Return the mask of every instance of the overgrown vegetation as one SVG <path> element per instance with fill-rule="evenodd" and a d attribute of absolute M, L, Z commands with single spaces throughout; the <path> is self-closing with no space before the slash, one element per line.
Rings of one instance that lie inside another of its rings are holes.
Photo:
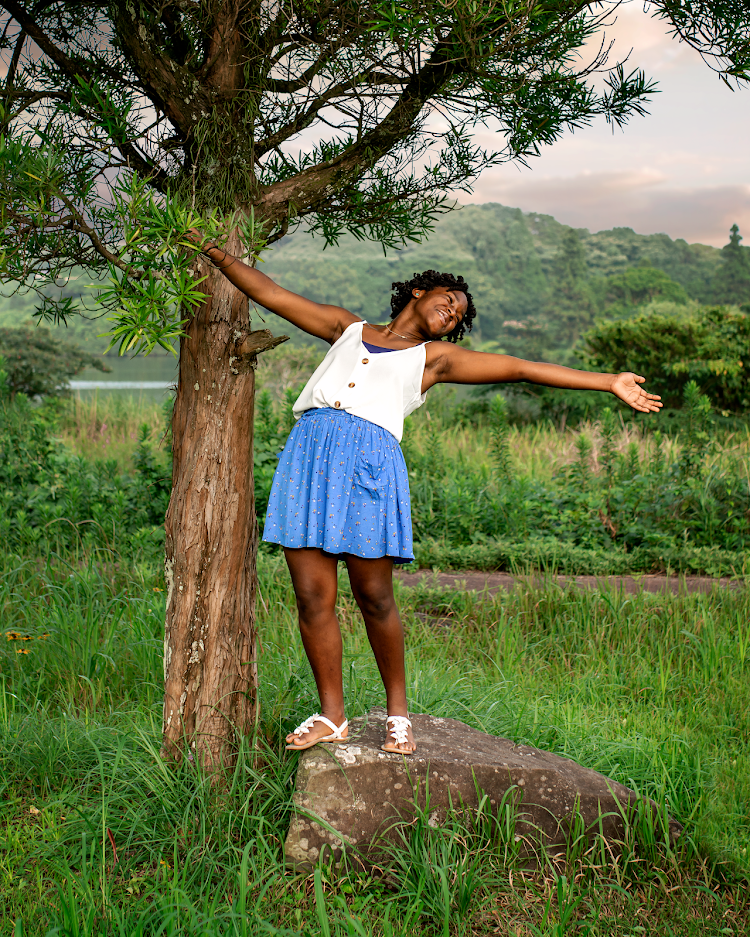
<path fill-rule="evenodd" d="M 169 769 L 159 757 L 165 588 L 161 570 L 163 519 L 169 488 L 165 408 L 111 397 L 49 401 L 35 408 L 21 394 L 0 409 L 3 556 L 0 560 L 0 913 L 18 935 L 276 935 L 288 937 L 384 937 L 412 931 L 439 936 L 489 932 L 510 937 L 586 933 L 599 937 L 654 933 L 681 935 L 744 934 L 750 926 L 749 721 L 750 603 L 746 586 L 700 594 L 626 595 L 616 590 L 585 592 L 543 581 L 493 596 L 397 586 L 408 634 L 411 708 L 460 719 L 475 727 L 566 755 L 649 795 L 686 828 L 675 846 L 657 824 L 633 830 L 638 846 L 616 862 L 573 847 L 565 863 L 531 872 L 519 861 L 511 825 L 458 813 L 437 830 L 425 823 L 392 854 L 396 877 L 366 875 L 355 860 L 343 868 L 322 867 L 309 876 L 284 870 L 283 843 L 289 818 L 296 757 L 283 751 L 283 734 L 316 707 L 314 686 L 297 633 L 292 589 L 281 557 L 270 550 L 259 555 L 262 716 L 257 739 L 247 739 L 223 790 L 192 761 Z M 709 403 L 689 384 L 684 407 L 661 434 L 657 420 L 622 422 L 620 412 L 599 410 L 597 419 L 561 430 L 550 423 L 522 424 L 513 399 L 465 397 L 439 389 L 410 421 L 405 439 L 421 560 L 444 566 L 554 567 L 566 571 L 613 572 L 668 561 L 676 568 L 740 573 L 748 535 L 748 429 L 715 424 Z M 290 427 L 296 351 L 282 367 L 262 371 L 256 415 L 256 486 L 262 511 L 278 453 Z M 346 699 L 350 718 L 381 702 L 381 686 L 344 571 L 338 609 L 345 637 Z"/>
<path fill-rule="evenodd" d="M 661 395 L 667 406 L 680 407 L 687 383 L 693 381 L 709 396 L 713 406 L 725 414 L 750 412 L 750 315 L 728 307 L 697 307 L 687 309 L 655 302 L 628 319 L 603 322 L 584 336 L 582 356 L 591 369 L 615 373 L 628 370 L 647 375 L 649 390 Z"/>
<path fill-rule="evenodd" d="M 409 418 L 403 444 L 410 475 L 416 556 L 420 565 L 448 568 L 513 569 L 540 568 L 575 574 L 611 574 L 663 571 L 741 576 L 750 572 L 750 477 L 750 430 L 744 421 L 716 419 L 706 396 L 692 382 L 685 385 L 683 409 L 656 417 L 629 419 L 625 411 L 607 408 L 608 398 L 597 394 L 588 419 L 562 431 L 549 422 L 519 423 L 515 399 L 463 397 L 446 388 L 432 391 L 426 407 Z M 13 550 L 92 550 L 156 560 L 163 545 L 163 520 L 171 485 L 166 425 L 170 404 L 139 406 L 114 397 L 54 402 L 35 408 L 22 397 L 0 407 L 0 491 L 3 501 L 0 534 Z M 279 399 L 267 387 L 258 394 L 254 445 L 257 514 L 262 523 L 279 454 L 293 422 L 291 407 L 296 392 L 289 386 Z M 268 369 L 271 388 L 295 368 Z"/>
<path fill-rule="evenodd" d="M 392 856 L 400 875 L 382 878 L 362 873 L 355 861 L 347 869 L 322 868 L 310 876 L 285 872 L 282 855 L 297 756 L 282 751 L 283 734 L 316 705 L 314 687 L 297 633 L 291 585 L 280 557 L 261 556 L 259 618 L 263 644 L 260 668 L 264 706 L 257 751 L 249 738 L 225 789 L 217 789 L 195 763 L 169 768 L 159 758 L 164 587 L 158 567 L 83 554 L 26 558 L 6 552 L 0 560 L 0 916 L 26 935 L 305 935 L 398 935 L 410 929 L 430 935 L 493 933 L 510 937 L 585 933 L 607 937 L 655 933 L 694 937 L 708 933 L 742 935 L 750 925 L 748 848 L 750 607 L 747 589 L 700 595 L 628 595 L 538 585 L 495 596 L 399 588 L 408 635 L 409 692 L 413 710 L 460 718 L 474 727 L 569 756 L 649 795 L 686 826 L 674 848 L 656 828 L 639 830 L 639 850 L 624 861 L 601 864 L 599 854 L 572 851 L 566 864 L 532 874 L 518 862 L 511 828 L 458 815 L 441 828 L 424 827 Z M 381 702 L 382 688 L 343 572 L 338 610 L 345 638 L 345 690 L 350 718 Z"/>
<path fill-rule="evenodd" d="M 130 441 L 130 471 L 123 473 L 116 459 L 107 456 L 107 421 L 85 418 L 71 441 L 86 439 L 88 426 L 97 427 L 105 457 L 91 459 L 77 453 L 56 436 L 70 426 L 72 415 L 81 414 L 80 403 L 34 409 L 22 394 L 12 403 L 0 401 L 0 495 L 2 502 L 0 537 L 6 548 L 25 553 L 43 554 L 51 550 L 75 556 L 94 550 L 104 557 L 126 556 L 153 562 L 163 555 L 164 517 L 171 489 L 171 472 L 163 454 L 157 456 L 151 443 L 152 430 L 146 421 L 140 425 L 137 438 Z"/>

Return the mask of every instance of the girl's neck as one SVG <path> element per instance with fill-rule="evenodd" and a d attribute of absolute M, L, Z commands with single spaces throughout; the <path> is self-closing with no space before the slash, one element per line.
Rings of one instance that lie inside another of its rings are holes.
<path fill-rule="evenodd" d="M 408 348 L 421 343 L 423 339 L 419 336 L 411 337 L 408 332 L 398 327 L 395 320 L 387 325 L 372 325 L 365 323 L 363 330 L 363 341 L 368 341 L 373 344 L 398 350 Z"/>

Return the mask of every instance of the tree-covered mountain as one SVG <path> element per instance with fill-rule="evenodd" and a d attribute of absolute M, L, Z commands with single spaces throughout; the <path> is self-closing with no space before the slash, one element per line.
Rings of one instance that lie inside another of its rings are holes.
<path fill-rule="evenodd" d="M 626 227 L 593 233 L 561 224 L 552 217 L 495 204 L 468 205 L 441 217 L 428 241 L 385 254 L 379 244 L 344 235 L 337 246 L 324 249 L 322 241 L 301 230 L 284 238 L 264 255 L 263 270 L 283 285 L 316 300 L 340 304 L 374 322 L 387 321 L 391 282 L 410 278 L 416 271 L 434 268 L 463 275 L 470 285 L 479 313 L 472 336 L 473 343 L 494 341 L 499 349 L 529 357 L 569 360 L 574 344 L 596 318 L 625 319 L 645 304 L 659 299 L 679 304 L 717 302 L 740 304 L 750 301 L 750 248 L 742 246 L 739 230 L 733 229 L 724 249 L 672 239 L 665 234 L 640 235 Z M 16 325 L 28 320 L 36 303 L 32 296 L 0 300 L 0 325 Z M 107 340 L 95 337 L 109 326 L 104 318 L 88 324 L 74 317 L 74 338 L 91 349 L 104 350 Z M 71 280 L 64 289 L 67 295 L 90 292 L 88 279 Z M 275 332 L 297 332 L 294 328 L 263 312 Z M 309 337 L 296 333 L 295 342 L 310 342 Z"/>
<path fill-rule="evenodd" d="M 301 232 L 289 236 L 267 255 L 264 270 L 285 286 L 317 300 L 338 303 L 372 321 L 384 321 L 388 314 L 391 281 L 407 279 L 416 271 L 433 268 L 464 275 L 470 285 L 479 313 L 472 337 L 475 342 L 493 341 L 509 352 L 563 358 L 597 316 L 620 318 L 631 314 L 640 306 L 657 298 L 679 303 L 720 301 L 737 303 L 750 302 L 742 274 L 720 277 L 727 265 L 727 251 L 662 235 L 640 235 L 625 227 L 594 233 L 560 224 L 554 218 L 494 204 L 468 205 L 439 219 L 429 240 L 386 255 L 377 245 L 347 236 L 334 248 L 323 249 L 322 243 Z M 750 266 L 750 249 L 737 245 L 729 259 L 738 255 Z"/>

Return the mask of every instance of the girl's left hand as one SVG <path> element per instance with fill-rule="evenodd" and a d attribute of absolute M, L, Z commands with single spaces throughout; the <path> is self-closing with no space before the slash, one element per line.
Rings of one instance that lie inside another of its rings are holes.
<path fill-rule="evenodd" d="M 645 381 L 645 377 L 629 372 L 623 372 L 615 376 L 610 389 L 613 394 L 622 400 L 635 410 L 646 413 L 657 412 L 662 408 L 661 397 L 646 392 L 640 385 Z"/>

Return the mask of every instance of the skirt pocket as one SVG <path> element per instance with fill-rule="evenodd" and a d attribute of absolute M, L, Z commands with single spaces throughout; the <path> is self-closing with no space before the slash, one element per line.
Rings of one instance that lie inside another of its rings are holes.
<path fill-rule="evenodd" d="M 390 474 L 387 466 L 383 463 L 377 463 L 370 461 L 364 456 L 359 456 L 355 461 L 354 483 L 369 492 L 371 497 L 377 497 L 380 501 L 386 494 L 390 480 Z"/>

